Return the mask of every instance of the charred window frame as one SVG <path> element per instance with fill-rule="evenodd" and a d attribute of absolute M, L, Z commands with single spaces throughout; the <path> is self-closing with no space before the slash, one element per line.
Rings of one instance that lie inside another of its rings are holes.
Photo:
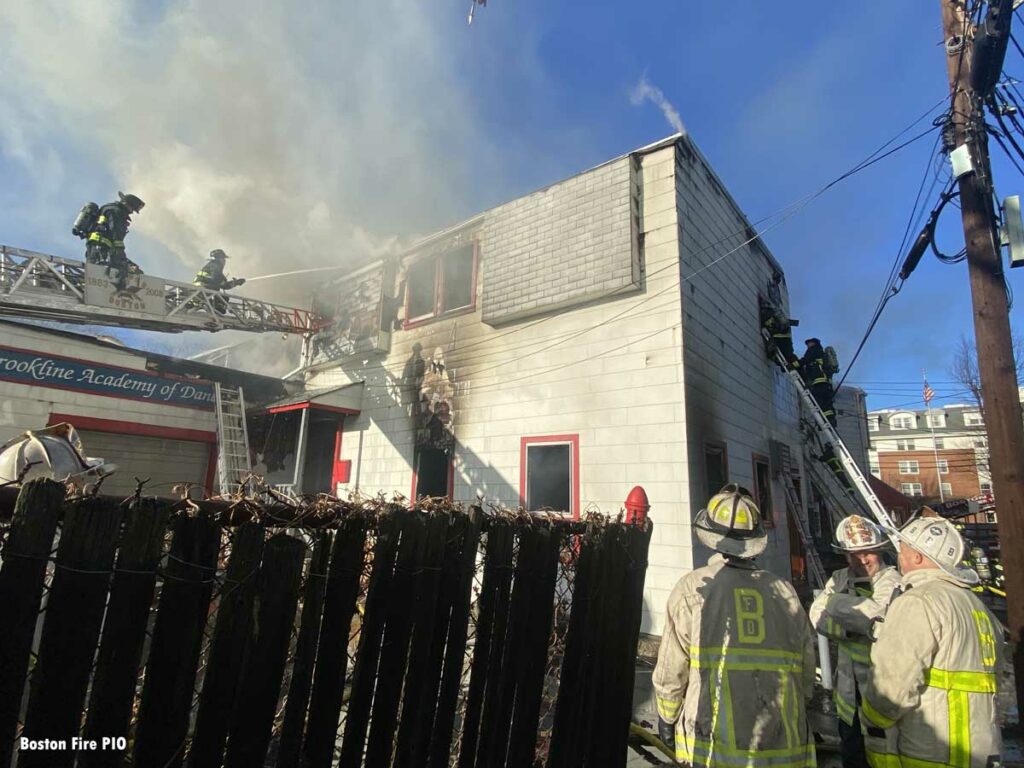
<path fill-rule="evenodd" d="M 766 456 L 753 453 L 752 460 L 753 464 L 754 494 L 765 527 L 771 528 L 775 525 L 771 482 L 770 459 Z"/>
<path fill-rule="evenodd" d="M 475 242 L 439 253 L 418 259 L 409 265 L 406 276 L 406 297 L 405 328 L 442 317 L 474 310 L 476 305 L 476 282 L 478 263 L 478 250 Z"/>
<path fill-rule="evenodd" d="M 708 440 L 704 444 L 705 472 L 706 493 L 705 498 L 709 499 L 720 491 L 729 480 L 727 447 L 724 442 Z"/>

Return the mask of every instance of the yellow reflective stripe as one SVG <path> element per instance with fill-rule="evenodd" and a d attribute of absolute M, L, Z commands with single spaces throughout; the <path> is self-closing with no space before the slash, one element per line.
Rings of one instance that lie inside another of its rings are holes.
<path fill-rule="evenodd" d="M 123 247 L 124 245 L 124 241 L 120 240 L 115 240 L 111 242 L 114 247 Z"/>
<path fill-rule="evenodd" d="M 869 768 L 902 768 L 901 757 L 894 754 L 875 752 L 869 749 L 865 749 Z"/>
<path fill-rule="evenodd" d="M 862 708 L 865 716 L 874 724 L 883 728 L 887 728 L 891 727 L 895 724 L 895 720 L 887 717 L 876 710 L 875 708 L 867 698 L 862 696 Z"/>
<path fill-rule="evenodd" d="M 676 734 L 677 759 L 685 759 L 690 762 L 689 758 L 696 757 L 702 758 L 702 765 L 709 754 L 714 753 L 711 764 L 717 759 L 730 764 L 738 760 L 740 765 L 772 765 L 776 766 L 791 765 L 804 765 L 805 763 L 774 762 L 773 758 L 790 759 L 803 756 L 810 758 L 811 762 L 806 764 L 814 765 L 814 750 L 812 744 L 803 744 L 792 748 L 766 749 L 735 748 L 725 744 Z"/>
<path fill-rule="evenodd" d="M 790 676 L 784 672 L 780 672 L 780 684 L 782 692 L 782 696 L 781 709 L 784 729 L 786 733 L 786 746 L 792 748 L 798 741 L 796 733 L 796 724 L 794 720 L 791 720 L 790 701 L 793 695 L 790 689 Z"/>
<path fill-rule="evenodd" d="M 667 722 L 674 722 L 678 717 L 682 702 L 677 700 L 666 699 L 659 696 L 656 699 L 658 712 L 660 717 Z"/>
<path fill-rule="evenodd" d="M 870 644 L 842 639 L 839 643 L 841 653 L 846 653 L 850 658 L 859 663 L 866 664 L 870 664 Z"/>
<path fill-rule="evenodd" d="M 899 756 L 899 763 L 902 768 L 950 768 L 950 764 L 937 761 L 932 761 L 916 758 L 912 758 L 905 756 Z"/>
<path fill-rule="evenodd" d="M 104 215 L 100 215 L 97 220 L 97 224 L 101 224 L 106 222 L 108 218 Z"/>
<path fill-rule="evenodd" d="M 997 682 L 995 673 L 985 672 L 951 671 L 937 668 L 931 668 L 926 672 L 925 681 L 929 687 L 944 689 L 948 691 L 960 691 L 970 693 L 997 693 Z"/>
<path fill-rule="evenodd" d="M 105 245 L 113 247 L 112 241 L 97 232 L 93 232 L 88 236 L 88 241 L 94 242 L 98 242 Z"/>
<path fill-rule="evenodd" d="M 726 711 L 725 718 L 727 744 L 731 747 L 736 747 L 737 745 L 733 712 L 731 689 L 728 672 L 724 671 L 721 676 L 723 699 Z"/>
<path fill-rule="evenodd" d="M 959 768 L 969 768 L 971 761 L 971 742 L 969 704 L 969 694 L 962 690 L 951 690 L 947 692 L 948 700 L 949 740 L 949 756 L 950 764 Z"/>
<path fill-rule="evenodd" d="M 833 692 L 833 701 L 836 707 L 839 717 L 848 725 L 852 725 L 856 712 L 856 706 L 842 698 L 837 687 Z"/>
<path fill-rule="evenodd" d="M 696 659 L 692 659 L 691 664 L 694 668 L 705 669 L 724 669 L 742 671 L 775 671 L 791 673 L 802 673 L 802 665 L 795 662 L 735 661 Z"/>

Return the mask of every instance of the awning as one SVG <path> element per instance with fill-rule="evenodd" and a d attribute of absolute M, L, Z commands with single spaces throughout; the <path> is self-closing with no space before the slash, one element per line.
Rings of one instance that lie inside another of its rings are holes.
<path fill-rule="evenodd" d="M 358 414 L 361 410 L 364 388 L 364 382 L 359 382 L 335 387 L 312 389 L 266 404 L 262 410 L 266 413 L 279 413 L 310 408 L 346 414 Z"/>

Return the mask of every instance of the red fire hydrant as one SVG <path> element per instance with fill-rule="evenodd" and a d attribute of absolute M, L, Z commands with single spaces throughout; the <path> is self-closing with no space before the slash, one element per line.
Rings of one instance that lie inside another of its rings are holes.
<path fill-rule="evenodd" d="M 628 495 L 625 501 L 625 522 L 632 524 L 642 525 L 647 520 L 647 514 L 650 508 L 649 500 L 645 491 L 641 486 L 635 486 Z"/>

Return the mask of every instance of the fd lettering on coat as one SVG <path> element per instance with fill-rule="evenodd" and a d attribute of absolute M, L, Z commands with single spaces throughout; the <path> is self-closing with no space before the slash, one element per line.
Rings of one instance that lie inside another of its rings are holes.
<path fill-rule="evenodd" d="M 759 644 L 763 642 L 765 635 L 763 598 L 757 590 L 745 588 L 734 588 L 734 595 L 739 641 L 743 643 Z"/>

